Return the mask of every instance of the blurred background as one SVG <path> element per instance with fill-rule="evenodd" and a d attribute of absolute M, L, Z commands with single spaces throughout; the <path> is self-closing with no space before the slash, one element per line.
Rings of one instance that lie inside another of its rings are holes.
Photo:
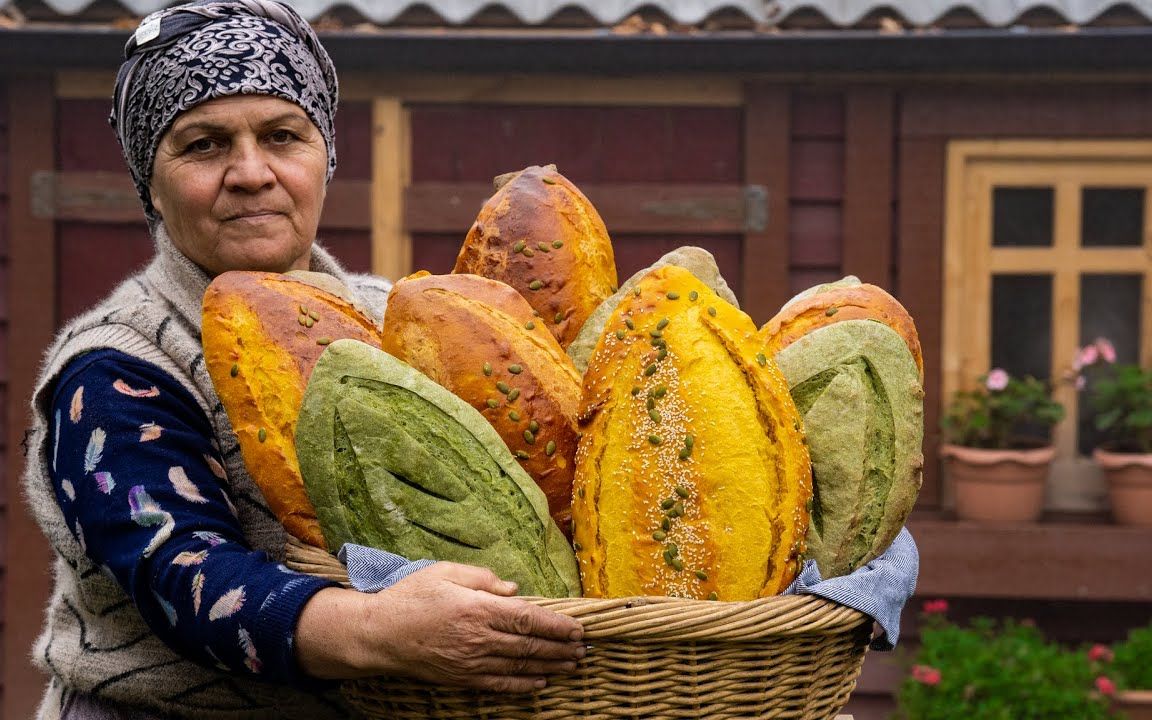
<path fill-rule="evenodd" d="M 906 612 L 904 647 L 916 648 L 921 600 L 947 598 L 952 618 L 986 615 L 1026 619 L 1064 643 L 1111 643 L 1152 618 L 1152 526 L 1118 522 L 1105 479 L 1093 459 L 1095 411 L 1072 382 L 1059 382 L 1096 337 L 1107 337 L 1120 362 L 1148 367 L 1152 358 L 1152 1 L 890 0 L 421 0 L 291 1 L 316 26 L 340 73 L 342 99 L 337 119 L 339 167 L 328 194 L 320 238 L 350 269 L 397 278 L 419 269 L 446 273 L 496 174 L 552 162 L 596 204 L 611 234 L 622 279 L 681 244 L 707 248 L 756 324 L 765 323 L 792 294 L 850 273 L 893 292 L 917 320 L 926 366 L 926 471 L 918 508 L 909 524 L 923 554 L 919 595 Z M 20 482 L 26 402 L 42 351 L 60 324 L 100 298 L 152 254 L 143 215 L 106 116 L 124 42 L 143 16 L 166 0 L 0 0 L 0 405 L 0 493 L 0 609 L 2 718 L 30 718 L 44 680 L 28 661 L 50 584 L 49 550 L 21 502 Z M 994 367 L 1047 380 L 1067 415 L 1050 436 L 1055 449 L 1038 519 L 979 522 L 956 517 L 953 489 L 940 459 L 940 420 L 950 397 Z M 859 720 L 887 717 L 909 672 L 909 654 L 871 654 L 847 710 Z"/>

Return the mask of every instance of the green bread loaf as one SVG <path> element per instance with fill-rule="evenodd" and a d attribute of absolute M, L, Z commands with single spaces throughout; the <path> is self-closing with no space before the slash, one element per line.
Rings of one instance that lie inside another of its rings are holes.
<path fill-rule="evenodd" d="M 807 558 L 815 558 L 824 578 L 848 574 L 884 551 L 901 529 L 916 500 L 922 478 L 923 396 L 918 367 L 904 339 L 887 325 L 873 320 L 847 320 L 814 330 L 777 353 L 775 359 L 787 381 L 804 422 L 813 467 L 814 503 L 807 541 Z"/>
<path fill-rule="evenodd" d="M 712 254 L 701 248 L 693 246 L 684 246 L 667 253 L 650 266 L 635 273 L 613 294 L 596 307 L 567 348 L 567 352 L 580 374 L 585 372 L 590 358 L 607 322 L 617 307 L 642 279 L 655 269 L 671 265 L 686 269 L 723 299 L 739 309 L 739 302 L 722 276 Z"/>
<path fill-rule="evenodd" d="M 557 597 L 580 595 L 576 558 L 557 525 L 551 520 L 544 494 L 519 466 L 496 431 L 476 410 L 408 365 L 382 351 L 358 341 L 337 340 L 320 356 L 305 393 L 297 427 L 296 442 L 302 475 L 330 550 L 349 542 L 380 548 L 408 557 L 454 561 L 488 568 L 504 579 L 518 582 L 521 594 Z"/>

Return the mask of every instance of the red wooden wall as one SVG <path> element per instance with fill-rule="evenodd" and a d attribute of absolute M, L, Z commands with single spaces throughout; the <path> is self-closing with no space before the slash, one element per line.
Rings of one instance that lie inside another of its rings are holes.
<path fill-rule="evenodd" d="M 412 182 L 487 182 L 497 175 L 532 165 L 556 164 L 559 170 L 577 185 L 599 183 L 738 183 L 742 181 L 741 111 L 735 108 L 604 107 L 418 105 L 412 109 Z M 713 252 L 723 275 L 739 296 L 741 290 L 740 255 L 741 235 L 680 235 L 673 237 L 615 233 L 609 225 L 621 281 L 678 246 L 693 244 Z M 455 235 L 421 234 L 414 237 L 413 267 L 434 272 L 450 272 L 468 227 L 464 225 Z"/>
<path fill-rule="evenodd" d="M 8 316 L 9 230 L 8 217 L 9 195 L 8 111 L 9 107 L 7 85 L 0 79 L 0 649 L 4 644 L 4 630 L 7 619 L 6 608 L 6 584 L 7 553 L 2 541 L 7 537 L 2 526 L 7 517 L 6 477 L 8 461 L 8 386 L 9 382 L 8 365 Z M 2 698 L 4 674 L 0 665 L 0 696 Z"/>

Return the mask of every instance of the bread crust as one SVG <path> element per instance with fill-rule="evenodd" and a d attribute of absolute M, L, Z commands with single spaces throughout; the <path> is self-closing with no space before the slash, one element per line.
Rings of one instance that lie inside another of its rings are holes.
<path fill-rule="evenodd" d="M 545 492 L 552 517 L 567 536 L 570 532 L 572 480 L 577 446 L 576 414 L 580 393 L 580 377 L 567 355 L 521 295 L 505 283 L 471 274 L 437 275 L 418 273 L 396 283 L 390 295 L 384 323 L 383 349 L 408 363 L 470 404 L 490 422 L 526 471 Z"/>
<path fill-rule="evenodd" d="M 507 180 L 483 206 L 468 233 L 452 273 L 475 274 L 506 283 L 522 294 L 563 348 L 567 348 L 594 309 L 617 289 L 617 277 L 612 246 L 605 226 L 597 211 L 579 189 L 553 167 L 530 166 Z"/>
<path fill-rule="evenodd" d="M 758 353 L 753 321 L 681 267 L 668 266 L 650 272 L 615 309 L 588 364 L 580 410 L 581 431 L 573 504 L 574 534 L 585 596 L 668 595 L 701 599 L 742 600 L 779 593 L 795 578 L 804 546 L 811 492 L 810 466 L 799 416 L 783 379 L 771 360 Z"/>
<path fill-rule="evenodd" d="M 874 320 L 889 326 L 904 339 L 916 363 L 922 382 L 924 371 L 922 351 L 914 321 L 902 304 L 880 287 L 869 284 L 842 285 L 832 284 L 823 290 L 807 296 L 799 297 L 787 305 L 761 328 L 767 354 L 771 357 L 800 338 L 818 328 L 848 320 Z"/>
<path fill-rule="evenodd" d="M 336 339 L 349 338 L 379 346 L 380 334 L 376 324 L 345 299 L 324 290 L 306 278 L 255 271 L 229 271 L 214 278 L 203 299 L 202 338 L 206 366 L 238 439 L 246 468 L 262 492 L 269 508 L 290 534 L 313 546 L 325 548 L 323 535 L 301 477 L 295 447 L 295 428 L 306 384 L 323 350 Z"/>

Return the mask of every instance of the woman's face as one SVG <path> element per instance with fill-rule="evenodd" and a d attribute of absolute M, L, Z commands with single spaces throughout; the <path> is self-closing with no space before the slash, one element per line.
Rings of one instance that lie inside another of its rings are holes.
<path fill-rule="evenodd" d="M 275 97 L 258 95 L 236 95 L 204 102 L 179 115 L 159 143 L 150 187 L 152 202 L 162 219 L 176 248 L 213 276 L 229 270 L 255 270 L 282 272 L 292 269 L 307 269 L 325 195 L 327 153 L 324 138 L 300 106 Z"/>

